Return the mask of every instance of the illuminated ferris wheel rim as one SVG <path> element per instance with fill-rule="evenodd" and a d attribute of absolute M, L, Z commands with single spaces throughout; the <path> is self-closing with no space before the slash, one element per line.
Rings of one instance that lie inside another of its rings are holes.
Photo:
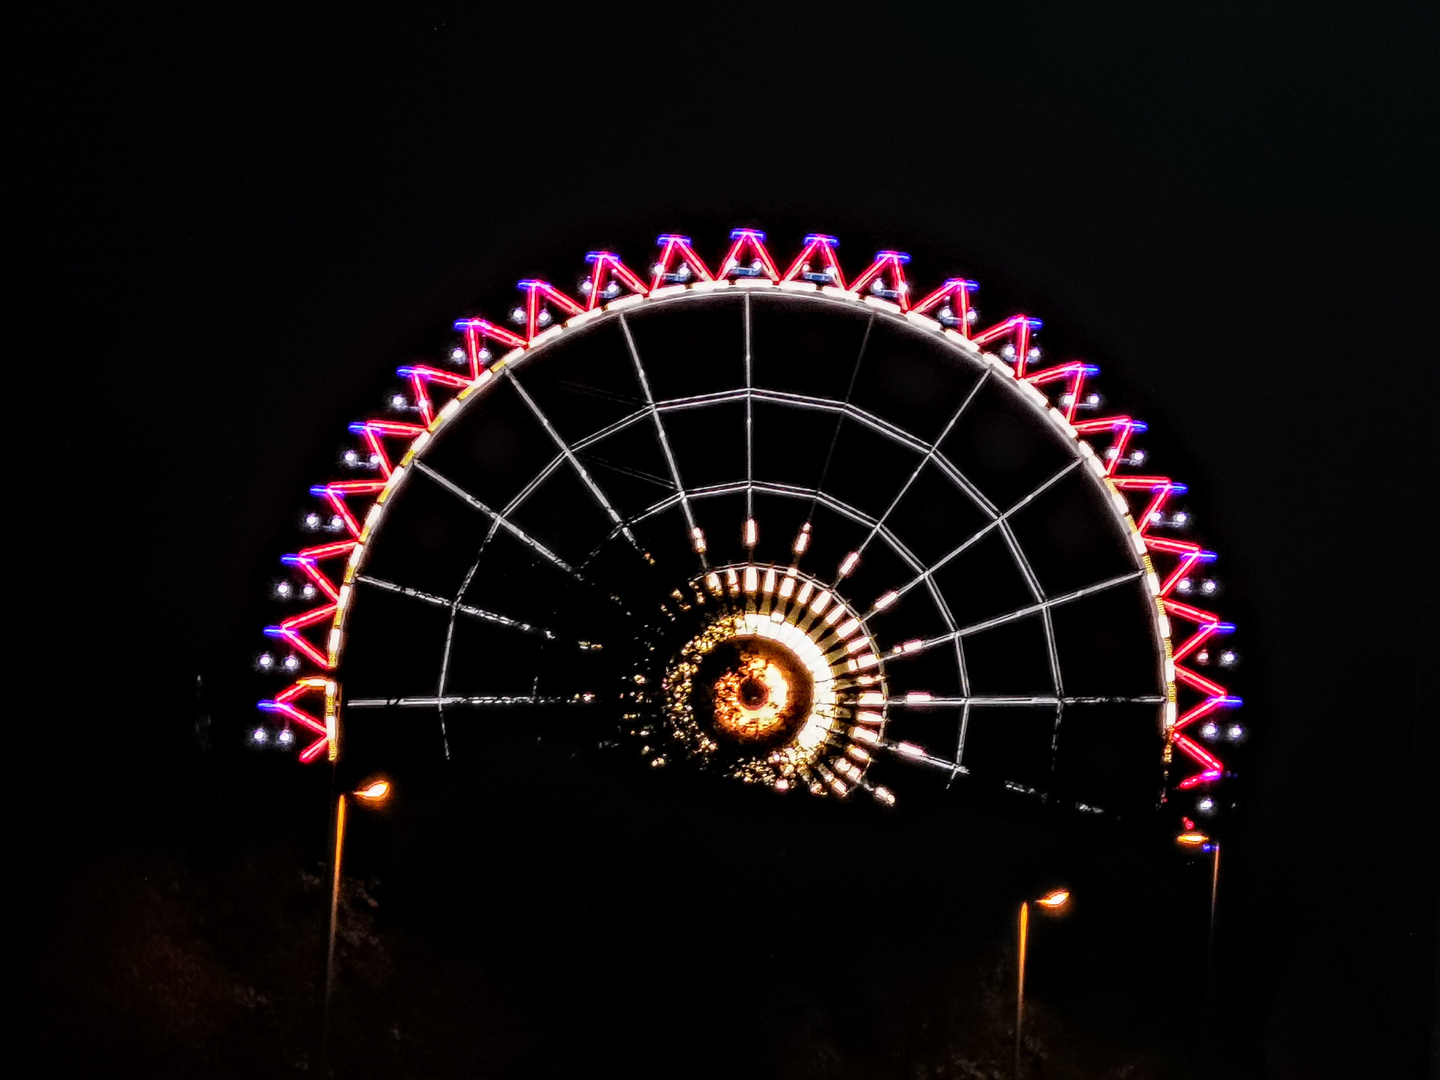
<path fill-rule="evenodd" d="M 1179 789 L 1210 785 L 1224 774 L 1224 765 L 1186 731 L 1204 716 L 1240 704 L 1225 689 L 1181 663 L 1233 626 L 1176 598 L 1189 585 L 1188 572 L 1215 557 L 1195 543 L 1152 535 L 1152 527 L 1161 523 L 1167 501 L 1186 489 L 1167 477 L 1122 473 L 1129 437 L 1145 425 L 1127 416 L 1076 421 L 1083 386 L 1098 369 L 1078 361 L 1029 372 L 1032 336 L 1040 322 L 1022 314 L 973 334 L 972 282 L 953 278 L 918 303 L 912 303 L 901 252 L 881 252 L 868 269 L 846 287 L 829 237 L 811 236 L 784 276 L 765 251 L 763 233 L 736 229 L 720 277 L 710 272 L 684 237 L 665 236 L 648 285 L 609 252 L 593 253 L 585 305 L 543 281 L 521 281 L 524 304 L 513 312 L 525 333 L 513 333 L 483 319 L 460 319 L 467 374 L 416 365 L 399 369 L 411 385 L 421 424 L 376 419 L 352 425 L 381 471 L 382 479 L 337 482 L 312 488 L 349 537 L 302 550 L 284 561 L 304 573 L 307 589 L 329 601 L 266 630 L 293 647 L 314 669 L 261 707 L 317 735 L 301 754 L 303 760 L 336 756 L 343 694 L 332 675 L 340 662 L 355 583 L 393 499 L 413 472 L 422 469 L 430 445 L 508 372 L 522 371 L 558 341 L 657 307 L 703 303 L 709 298 L 737 294 L 783 296 L 791 301 L 865 312 L 869 317 L 912 329 L 947 345 L 954 358 L 997 384 L 1063 434 L 1130 538 L 1134 559 L 1154 599 L 1152 618 L 1157 651 L 1163 658 L 1164 704 L 1160 713 L 1167 760 L 1175 748 L 1201 768 L 1178 783 Z M 613 425 L 614 429 L 697 402 L 653 401 Z M 906 431 L 847 403 L 844 410 L 892 439 L 914 438 Z M 1191 709 L 1177 711 L 1177 683 L 1203 695 Z M 835 401 L 780 394 L 792 404 L 833 409 Z M 683 489 L 638 517 L 706 492 Z M 1172 618 L 1194 628 L 1179 644 L 1172 643 Z M 1097 453 L 1089 438 L 1110 437 L 1107 453 Z M 749 399 L 777 393 L 747 386 L 741 393 Z M 1145 509 L 1135 514 L 1126 496 L 1139 493 Z M 318 644 L 302 632 L 323 629 L 326 637 Z M 1155 560 L 1174 560 L 1168 573 L 1157 572 Z M 356 507 L 366 496 L 374 499 L 362 517 Z M 333 568 L 344 559 L 343 575 L 336 585 Z M 736 257 L 748 250 L 755 258 L 746 266 Z M 1054 402 L 1041 387 L 1064 391 Z M 1003 342 L 1000 355 L 983 347 Z M 617 521 L 615 533 L 633 523 Z M 496 359 L 490 346 L 506 349 Z"/>

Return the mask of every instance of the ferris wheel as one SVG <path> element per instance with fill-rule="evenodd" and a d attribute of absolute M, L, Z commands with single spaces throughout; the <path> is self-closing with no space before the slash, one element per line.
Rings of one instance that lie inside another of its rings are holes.
<path fill-rule="evenodd" d="M 352 423 L 344 477 L 318 485 L 275 598 L 294 607 L 273 625 L 258 667 L 284 678 L 252 740 L 316 761 L 399 740 L 448 757 L 482 752 L 492 726 L 570 721 L 652 769 L 693 769 L 772 790 L 893 804 L 917 770 L 941 781 L 1009 789 L 1085 812 L 1127 814 L 1168 802 L 1188 818 L 1215 811 L 1229 745 L 1245 737 L 1221 671 L 1236 662 L 1207 568 L 1216 556 L 1190 537 L 1184 485 L 1148 469 L 1140 420 L 1104 409 L 1088 362 L 1047 363 L 1036 340 L 1041 321 L 1023 313 L 983 326 L 972 281 L 953 277 L 920 298 L 907 279 L 908 255 L 884 250 L 854 278 L 844 276 L 835 237 L 811 234 L 783 269 L 756 230 L 738 228 L 714 270 L 682 235 L 664 235 L 644 277 L 608 251 L 591 252 L 574 296 L 544 280 L 524 280 L 507 323 L 461 318 L 443 360 L 403 367 L 386 415 Z"/>

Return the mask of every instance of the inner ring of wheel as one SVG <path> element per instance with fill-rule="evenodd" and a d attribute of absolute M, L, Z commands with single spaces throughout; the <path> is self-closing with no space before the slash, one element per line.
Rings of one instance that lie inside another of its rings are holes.
<path fill-rule="evenodd" d="M 815 682 L 800 657 L 783 645 L 754 635 L 734 637 L 711 650 L 701 663 L 695 682 L 696 708 L 701 722 L 709 725 L 718 735 L 743 743 L 764 744 L 791 738 L 809 715 Z"/>

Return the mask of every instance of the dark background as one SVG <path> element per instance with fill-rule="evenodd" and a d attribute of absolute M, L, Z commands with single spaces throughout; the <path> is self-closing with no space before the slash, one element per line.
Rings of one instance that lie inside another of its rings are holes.
<path fill-rule="evenodd" d="M 959 272 L 980 279 L 985 314 L 1040 313 L 1049 350 L 1100 362 L 1111 399 L 1152 423 L 1147 448 L 1182 480 L 1228 589 L 1223 610 L 1240 624 L 1251 747 L 1222 890 L 1217 1007 L 1206 1021 L 1193 945 L 1203 950 L 1203 873 L 1139 832 L 1077 836 L 1072 825 L 978 810 L 915 840 L 945 844 L 944 869 L 907 878 L 902 898 L 862 894 L 868 916 L 902 930 L 917 911 L 958 905 L 956 968 L 935 947 L 886 966 L 888 935 L 874 933 L 848 984 L 906 988 L 874 1005 L 893 1075 L 956 1075 L 968 1028 L 920 1024 L 983 991 L 1003 1016 L 1006 900 L 1062 866 L 1114 909 L 1046 939 L 1056 960 L 1035 974 L 1051 1075 L 1132 1075 L 1417 1076 L 1436 1069 L 1438 933 L 1433 628 L 1437 27 L 1433 5 L 768 5 L 550 8 L 418 4 L 388 15 L 333 7 L 51 8 L 6 16 L 4 229 L 11 547 L 10 879 L 26 901 L 16 921 L 21 1073 L 254 1074 L 298 1067 L 311 1038 L 319 867 L 329 777 L 244 751 L 238 671 L 259 646 L 264 594 L 308 485 L 330 474 L 346 422 L 377 407 L 395 365 L 428 354 L 456 314 L 503 311 L 511 282 L 532 273 L 571 286 L 584 251 L 607 245 L 642 267 L 658 231 L 687 231 L 713 261 L 732 225 L 758 224 L 786 256 L 807 230 L 837 233 L 850 274 L 879 246 L 910 250 L 920 284 Z M 655 1042 L 612 1023 L 629 988 L 603 976 L 629 957 L 635 926 L 584 922 L 585 892 L 646 878 L 633 844 L 587 842 L 573 822 L 650 821 L 658 881 L 636 904 L 678 902 L 707 871 L 693 832 L 726 819 L 703 795 L 687 833 L 684 797 L 629 788 L 623 775 L 499 739 L 481 803 L 468 796 L 476 774 L 440 775 L 357 841 L 354 916 L 374 931 L 351 940 L 353 1038 L 415 1014 L 370 1071 L 436 1076 L 454 1068 L 532 1076 L 593 1061 L 711 1060 L 718 1031 L 768 1031 L 755 1053 L 786 1075 L 879 1075 L 881 1057 L 812 979 L 808 1013 L 748 1000 L 693 1031 L 664 1011 Z M 497 806 L 509 811 L 471 854 L 539 884 L 441 903 L 459 841 Z M 843 845 L 844 831 L 894 827 L 805 811 L 776 844 Z M 537 911 L 527 900 L 567 874 L 575 903 Z M 661 936 L 644 948 L 682 958 L 695 941 Z M 577 919 L 594 950 L 564 963 Z"/>

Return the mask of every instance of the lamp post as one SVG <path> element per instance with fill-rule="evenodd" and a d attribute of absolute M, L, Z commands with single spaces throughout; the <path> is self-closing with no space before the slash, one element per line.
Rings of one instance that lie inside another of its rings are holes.
<path fill-rule="evenodd" d="M 1210 1015 L 1213 985 L 1214 947 L 1220 859 L 1220 843 L 1199 831 L 1192 830 L 1180 834 L 1176 839 L 1181 845 L 1212 853 L 1212 863 L 1210 899 L 1207 939 L 1205 994 L 1205 1012 L 1207 1023 Z"/>
<path fill-rule="evenodd" d="M 1028 947 L 1029 901 L 1023 901 L 1020 906 L 1018 921 L 1018 950 L 1014 1077 L 1020 1080 L 1022 1069 L 1022 1050 L 1025 971 Z M 1034 901 L 1042 909 L 1056 914 L 1068 904 L 1070 896 L 1069 890 L 1057 889 Z"/>
<path fill-rule="evenodd" d="M 338 913 L 341 886 L 342 860 L 348 800 L 354 798 L 365 804 L 378 806 L 387 800 L 391 791 L 391 784 L 385 779 L 376 779 L 351 792 L 342 792 L 336 798 L 334 807 L 333 832 L 334 845 L 331 862 L 331 885 L 324 981 L 321 1038 L 319 1057 L 319 1072 L 322 1080 L 329 1076 L 328 1050 L 331 1006 L 337 935 Z"/>

